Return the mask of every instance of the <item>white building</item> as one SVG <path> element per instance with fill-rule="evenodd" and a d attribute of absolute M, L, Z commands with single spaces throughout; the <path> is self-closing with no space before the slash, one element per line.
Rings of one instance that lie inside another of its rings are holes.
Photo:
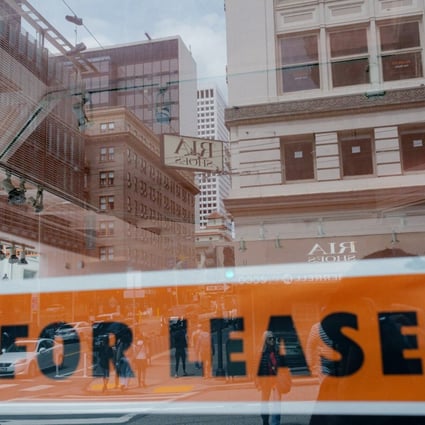
<path fill-rule="evenodd" d="M 424 2 L 420 0 L 226 0 L 229 107 L 226 111 L 226 123 L 230 130 L 232 169 L 232 187 L 226 206 L 234 219 L 237 239 L 242 249 L 238 250 L 237 264 L 258 264 L 292 261 L 347 261 L 369 255 L 375 251 L 396 247 L 415 254 L 424 254 L 425 150 L 424 27 Z"/>
<path fill-rule="evenodd" d="M 229 134 L 224 121 L 224 115 L 226 104 L 224 97 L 217 86 L 206 85 L 198 87 L 197 98 L 197 129 L 199 137 L 223 141 L 224 167 L 224 174 L 197 173 L 196 180 L 201 193 L 196 197 L 196 209 L 197 225 L 198 229 L 205 229 L 207 224 L 207 217 L 211 214 L 216 212 L 225 217 L 228 215 L 224 205 L 224 200 L 229 194 L 231 182 L 231 177 L 229 173 L 229 157 L 230 153 L 228 139 L 229 141 Z"/>

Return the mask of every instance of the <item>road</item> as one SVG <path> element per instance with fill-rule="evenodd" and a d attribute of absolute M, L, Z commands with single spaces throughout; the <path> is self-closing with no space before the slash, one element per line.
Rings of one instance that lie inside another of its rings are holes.
<path fill-rule="evenodd" d="M 65 363 L 65 367 L 59 370 L 52 370 L 47 377 L 41 375 L 34 379 L 0 379 L 0 422 L 7 424 L 47 425 L 108 424 L 216 424 L 261 424 L 258 405 L 259 394 L 252 381 L 245 377 L 231 381 L 221 378 L 204 379 L 194 362 L 188 361 L 187 366 L 188 376 L 174 378 L 174 359 L 172 351 L 164 350 L 154 355 L 147 372 L 147 388 L 138 388 L 134 379 L 130 381 L 129 389 L 124 392 L 115 388 L 113 372 L 106 392 L 102 392 L 102 379 L 93 375 L 92 359 L 82 353 L 78 354 L 80 361 L 76 370 Z M 287 398 L 306 397 L 313 400 L 318 387 L 314 382 L 309 385 L 297 386 L 297 394 Z M 282 424 L 308 424 L 308 419 L 292 417 L 282 418 Z M 237 409 L 224 417 L 223 413 L 229 411 L 229 402 Z M 250 411 L 245 409 L 245 403 L 250 406 Z M 214 371 L 218 367 L 215 362 Z"/>

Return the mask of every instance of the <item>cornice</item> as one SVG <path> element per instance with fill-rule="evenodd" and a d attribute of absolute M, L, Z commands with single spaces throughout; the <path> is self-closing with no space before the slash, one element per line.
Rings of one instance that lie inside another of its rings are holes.
<path fill-rule="evenodd" d="M 315 98 L 303 100 L 289 101 L 258 104 L 228 108 L 225 111 L 225 120 L 227 127 L 246 124 L 289 121 L 298 119 L 366 113 L 399 109 L 413 108 L 425 105 L 425 87 L 419 87 L 378 92 L 369 94 L 365 93 L 361 94 L 334 96 Z"/>
<path fill-rule="evenodd" d="M 313 214 L 325 213 L 327 212 L 334 213 L 338 211 L 371 211 L 380 212 L 391 209 L 402 208 L 417 204 L 421 202 L 425 202 L 425 189 L 423 185 L 399 188 L 373 189 L 365 190 L 308 194 L 255 197 L 243 198 L 231 197 L 224 200 L 226 208 L 234 217 L 239 216 L 249 216 L 273 214 L 296 214 L 300 213 Z"/>

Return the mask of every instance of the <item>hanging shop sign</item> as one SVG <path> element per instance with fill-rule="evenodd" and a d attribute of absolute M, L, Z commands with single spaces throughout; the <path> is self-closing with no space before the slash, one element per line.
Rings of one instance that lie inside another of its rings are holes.
<path fill-rule="evenodd" d="M 161 151 L 164 165 L 171 167 L 185 169 L 195 170 L 207 172 L 223 172 L 223 142 L 201 138 L 188 137 L 176 135 L 165 134 L 162 138 Z"/>

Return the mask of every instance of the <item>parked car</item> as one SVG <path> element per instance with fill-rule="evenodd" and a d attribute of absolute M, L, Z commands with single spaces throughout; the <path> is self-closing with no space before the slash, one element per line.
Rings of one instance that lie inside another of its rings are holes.
<path fill-rule="evenodd" d="M 56 367 L 56 365 L 62 365 L 63 359 L 62 347 L 52 339 L 46 338 L 39 339 L 16 339 L 14 343 L 4 350 L 0 356 L 0 376 L 16 377 L 21 376 L 34 377 L 40 371 L 47 371 Z"/>
<path fill-rule="evenodd" d="M 56 330 L 55 335 L 60 337 L 64 342 L 68 342 L 80 340 L 80 342 L 84 342 L 89 340 L 91 336 L 91 331 L 92 333 L 91 327 L 89 323 L 84 321 L 77 322 L 65 323 Z"/>

